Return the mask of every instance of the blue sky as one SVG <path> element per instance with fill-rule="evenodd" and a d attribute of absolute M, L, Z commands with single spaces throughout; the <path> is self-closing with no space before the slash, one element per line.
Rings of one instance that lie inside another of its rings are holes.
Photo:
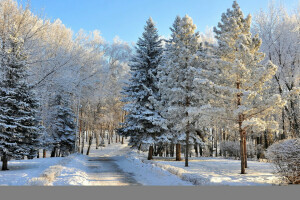
<path fill-rule="evenodd" d="M 219 21 L 223 12 L 232 5 L 233 0 L 31 0 L 31 7 L 35 13 L 40 13 L 53 20 L 59 17 L 64 24 L 75 32 L 82 28 L 87 31 L 100 30 L 103 37 L 110 42 L 117 35 L 123 40 L 130 42 L 135 42 L 141 35 L 146 20 L 151 16 L 156 23 L 159 33 L 166 36 L 170 33 L 169 28 L 172 24 L 176 15 L 184 16 L 186 14 L 192 17 L 200 32 L 202 32 L 208 27 L 216 26 Z M 240 6 L 245 15 L 249 13 L 255 14 L 261 9 L 266 9 L 270 0 L 237 0 Z M 297 7 L 298 0 L 280 0 L 286 7 L 291 10 Z"/>

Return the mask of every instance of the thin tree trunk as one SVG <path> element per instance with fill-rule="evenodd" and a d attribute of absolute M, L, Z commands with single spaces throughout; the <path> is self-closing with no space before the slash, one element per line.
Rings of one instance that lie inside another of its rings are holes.
<path fill-rule="evenodd" d="M 247 166 L 247 153 L 246 140 L 246 135 L 244 135 L 244 142 L 243 140 L 244 144 L 243 143 L 244 150 L 244 154 L 245 164 L 245 168 L 249 168 Z"/>
<path fill-rule="evenodd" d="M 196 144 L 194 145 L 195 153 L 195 157 L 198 157 L 198 145 Z"/>
<path fill-rule="evenodd" d="M 148 160 L 152 160 L 153 158 L 153 147 L 151 144 L 149 147 L 148 156 Z"/>
<path fill-rule="evenodd" d="M 99 142 L 100 132 L 98 135 L 96 132 L 96 148 L 97 150 L 99 146 Z"/>
<path fill-rule="evenodd" d="M 43 158 L 46 158 L 46 149 L 43 149 Z"/>
<path fill-rule="evenodd" d="M 89 155 L 90 150 L 92 143 L 92 139 L 94 138 L 90 137 L 89 140 L 89 144 L 86 155 Z"/>
<path fill-rule="evenodd" d="M 122 136 L 122 140 L 121 144 L 124 144 L 124 136 Z"/>
<path fill-rule="evenodd" d="M 203 153 L 201 143 L 199 146 L 200 156 L 203 156 Z"/>
<path fill-rule="evenodd" d="M 176 144 L 176 161 L 181 161 L 181 145 L 180 144 Z"/>
<path fill-rule="evenodd" d="M 51 157 L 55 157 L 56 149 L 56 147 L 54 147 L 51 153 Z"/>
<path fill-rule="evenodd" d="M 216 141 L 215 142 L 216 148 L 215 157 L 218 157 L 218 150 L 217 152 L 218 148 L 217 150 L 218 145 L 217 147 L 218 143 L 217 138 L 216 136 Z M 216 135 L 217 137 L 217 132 Z"/>
<path fill-rule="evenodd" d="M 37 158 L 40 158 L 39 152 L 39 148 L 37 151 Z"/>
<path fill-rule="evenodd" d="M 4 154 L 2 157 L 2 171 L 10 170 L 8 168 L 8 159 L 5 153 Z"/>

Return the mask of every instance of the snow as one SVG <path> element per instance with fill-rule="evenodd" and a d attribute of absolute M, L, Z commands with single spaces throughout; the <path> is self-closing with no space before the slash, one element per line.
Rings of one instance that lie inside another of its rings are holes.
<path fill-rule="evenodd" d="M 30 180 L 36 178 L 37 178 L 47 169 L 51 166 L 55 165 L 60 162 L 63 158 L 39 158 L 41 159 L 23 160 L 12 160 L 8 162 L 8 166 L 9 170 L 7 171 L 0 171 L 0 185 L 3 186 L 14 186 L 27 185 Z"/>
<path fill-rule="evenodd" d="M 115 143 L 101 147 L 97 151 L 93 143 L 89 156 L 78 154 L 74 154 L 68 157 L 62 158 L 44 158 L 29 160 L 13 161 L 9 161 L 9 171 L 0 171 L 0 185 L 37 185 L 60 186 L 71 185 L 84 186 L 103 186 L 148 185 L 172 186 L 211 185 L 250 186 L 271 185 L 275 185 L 279 184 L 279 177 L 273 174 L 273 166 L 269 163 L 253 161 L 248 161 L 247 175 L 240 175 L 240 161 L 221 158 L 202 157 L 198 158 L 191 158 L 189 162 L 189 167 L 184 167 L 184 161 L 178 162 L 170 158 L 156 157 L 150 161 L 147 160 L 147 152 L 142 152 L 132 149 L 128 145 L 128 139 L 125 144 Z M 87 144 L 84 151 L 86 153 Z"/>
<path fill-rule="evenodd" d="M 161 168 L 168 171 L 173 174 L 177 175 L 182 179 L 190 182 L 196 185 L 216 185 L 239 186 L 251 186 L 272 185 L 276 185 L 280 184 L 280 177 L 274 174 L 274 170 L 273 166 L 269 163 L 253 161 L 248 161 L 248 167 L 246 170 L 247 174 L 244 175 L 240 174 L 240 160 L 233 160 L 221 158 L 204 157 L 196 158 L 190 158 L 189 163 L 189 167 L 184 167 L 184 161 L 179 162 L 171 160 L 171 158 L 164 158 L 154 157 L 154 160 L 148 161 L 145 159 L 147 158 L 145 153 L 139 153 L 137 151 L 135 157 L 145 162 Z"/>
<path fill-rule="evenodd" d="M 167 186 L 184 185 L 192 185 L 192 183 L 184 181 L 175 175 L 152 164 L 146 163 L 134 156 L 135 155 L 127 144 L 113 143 L 104 148 L 102 147 L 96 150 L 94 145 L 92 145 L 89 157 L 82 155 L 77 155 L 68 165 L 64 166 L 60 176 L 59 175 L 53 185 L 90 185 L 105 186 L 109 185 L 111 186 L 116 185 L 120 186 L 125 185 L 163 185 Z M 97 162 L 97 158 L 103 161 L 101 164 Z M 92 162 L 88 162 L 88 160 L 92 160 Z M 116 170 L 112 170 L 114 167 Z"/>

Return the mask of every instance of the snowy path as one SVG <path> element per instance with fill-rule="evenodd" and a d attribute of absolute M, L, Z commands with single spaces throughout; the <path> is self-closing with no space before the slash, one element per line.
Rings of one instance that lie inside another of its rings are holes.
<path fill-rule="evenodd" d="M 82 185 L 115 186 L 122 186 L 137 185 L 141 185 L 133 178 L 132 174 L 123 172 L 115 162 L 114 158 L 106 157 L 87 157 L 82 159 L 85 161 L 80 165 L 76 159 L 71 163 L 64 168 L 60 176 L 56 180 L 52 185 Z"/>
<path fill-rule="evenodd" d="M 106 146 L 107 147 L 96 150 L 93 145 L 89 156 L 77 155 L 71 162 L 64 166 L 60 174 L 51 185 L 59 186 L 66 185 L 103 186 L 120 186 L 153 185 L 193 185 L 189 182 L 183 181 L 179 177 L 151 164 L 143 163 L 138 159 L 128 156 L 131 151 L 127 144 L 122 145 L 117 143 Z"/>

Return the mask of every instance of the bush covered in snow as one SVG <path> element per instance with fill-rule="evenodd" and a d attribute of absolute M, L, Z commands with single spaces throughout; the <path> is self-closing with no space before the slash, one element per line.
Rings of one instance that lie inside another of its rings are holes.
<path fill-rule="evenodd" d="M 268 159 L 272 161 L 275 166 L 276 170 L 283 178 L 287 180 L 288 183 L 296 184 L 300 184 L 300 140 L 299 138 L 297 139 L 290 139 L 275 143 L 268 148 L 266 156 Z"/>

